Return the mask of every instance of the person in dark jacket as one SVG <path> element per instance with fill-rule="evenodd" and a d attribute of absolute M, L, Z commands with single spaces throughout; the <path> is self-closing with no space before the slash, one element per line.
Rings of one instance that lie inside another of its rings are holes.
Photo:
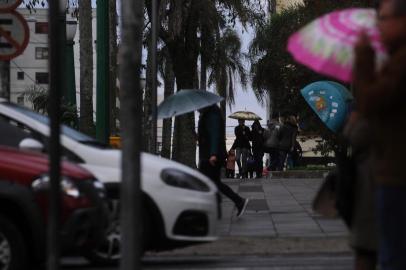
<path fill-rule="evenodd" d="M 221 168 L 225 163 L 227 155 L 225 141 L 224 120 L 220 109 L 216 104 L 200 110 L 200 116 L 198 124 L 199 161 L 199 170 L 214 182 L 221 193 L 222 193 L 233 201 L 237 209 L 237 217 L 240 217 L 244 212 L 248 203 L 248 198 L 245 199 L 237 194 L 228 186 L 221 181 Z"/>
<path fill-rule="evenodd" d="M 250 153 L 251 145 L 250 146 L 251 132 L 249 128 L 250 127 L 245 126 L 245 120 L 241 119 L 238 120 L 239 125 L 234 130 L 236 138 L 233 145 L 233 149 L 236 149 L 236 159 L 239 170 L 239 173 L 242 178 L 247 178 L 247 164 L 248 154 Z"/>
<path fill-rule="evenodd" d="M 272 120 L 268 122 L 267 127 L 267 128 L 264 133 L 264 151 L 268 153 L 270 157 L 268 169 L 270 171 L 274 171 L 278 168 L 279 164 L 279 141 L 281 124 L 279 122 L 279 117 L 275 115 Z"/>
<path fill-rule="evenodd" d="M 252 135 L 252 152 L 255 163 L 255 166 L 256 178 L 261 178 L 262 176 L 263 167 L 264 145 L 264 128 L 263 128 L 258 120 L 257 121 L 256 119 L 252 125 L 251 137 Z"/>
<path fill-rule="evenodd" d="M 292 152 L 294 147 L 298 131 L 298 127 L 294 116 L 289 116 L 284 122 L 282 126 L 281 127 L 279 135 L 279 164 L 277 169 L 281 171 L 283 170 L 285 161 L 289 152 Z"/>
<path fill-rule="evenodd" d="M 380 269 L 385 270 L 395 270 L 406 269 L 406 256 L 404 255 L 406 248 L 406 178 L 405 161 L 406 145 L 404 141 L 406 137 L 406 108 L 405 104 L 406 94 L 406 0 L 383 0 L 380 5 L 378 19 L 378 26 L 381 35 L 381 39 L 389 54 L 389 58 L 380 70 L 376 68 L 374 51 L 368 38 L 365 33 L 360 39 L 355 50 L 356 54 L 354 73 L 354 87 L 360 113 L 368 122 L 372 130 L 368 135 L 372 137 L 373 169 L 372 174 L 376 183 L 377 212 L 378 218 L 379 259 Z"/>

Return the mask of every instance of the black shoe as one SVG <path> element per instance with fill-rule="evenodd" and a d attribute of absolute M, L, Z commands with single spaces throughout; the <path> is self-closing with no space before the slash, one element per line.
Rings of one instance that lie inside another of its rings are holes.
<path fill-rule="evenodd" d="M 245 211 L 248 204 L 249 200 L 247 197 L 246 200 L 245 198 L 240 206 L 237 206 L 237 210 L 238 210 L 237 214 L 237 218 L 241 217 Z"/>

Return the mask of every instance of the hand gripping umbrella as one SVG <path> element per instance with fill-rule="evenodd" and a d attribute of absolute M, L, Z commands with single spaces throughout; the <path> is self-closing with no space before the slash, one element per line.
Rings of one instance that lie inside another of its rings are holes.
<path fill-rule="evenodd" d="M 208 107 L 222 101 L 224 99 L 217 95 L 207 91 L 201 90 L 181 90 L 167 98 L 159 104 L 158 109 L 158 119 L 169 118 L 173 117 L 198 110 L 203 108 Z"/>

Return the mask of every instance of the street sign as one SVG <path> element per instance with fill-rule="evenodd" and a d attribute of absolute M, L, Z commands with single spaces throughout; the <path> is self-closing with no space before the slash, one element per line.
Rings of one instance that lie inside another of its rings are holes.
<path fill-rule="evenodd" d="M 13 11 L 6 13 L 0 13 L 0 60 L 5 61 L 10 60 L 18 56 L 24 51 L 28 44 L 29 40 L 29 29 L 28 25 L 26 21 L 21 14 L 15 11 Z"/>
<path fill-rule="evenodd" d="M 0 12 L 8 12 L 14 10 L 21 4 L 23 0 L 0 0 Z"/>

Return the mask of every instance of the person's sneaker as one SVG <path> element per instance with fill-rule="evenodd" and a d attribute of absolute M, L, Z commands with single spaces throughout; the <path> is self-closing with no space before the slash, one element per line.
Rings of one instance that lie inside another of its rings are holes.
<path fill-rule="evenodd" d="M 241 217 L 245 211 L 248 204 L 249 200 L 250 199 L 246 198 L 241 205 L 237 207 L 238 212 L 237 213 L 237 218 Z"/>

